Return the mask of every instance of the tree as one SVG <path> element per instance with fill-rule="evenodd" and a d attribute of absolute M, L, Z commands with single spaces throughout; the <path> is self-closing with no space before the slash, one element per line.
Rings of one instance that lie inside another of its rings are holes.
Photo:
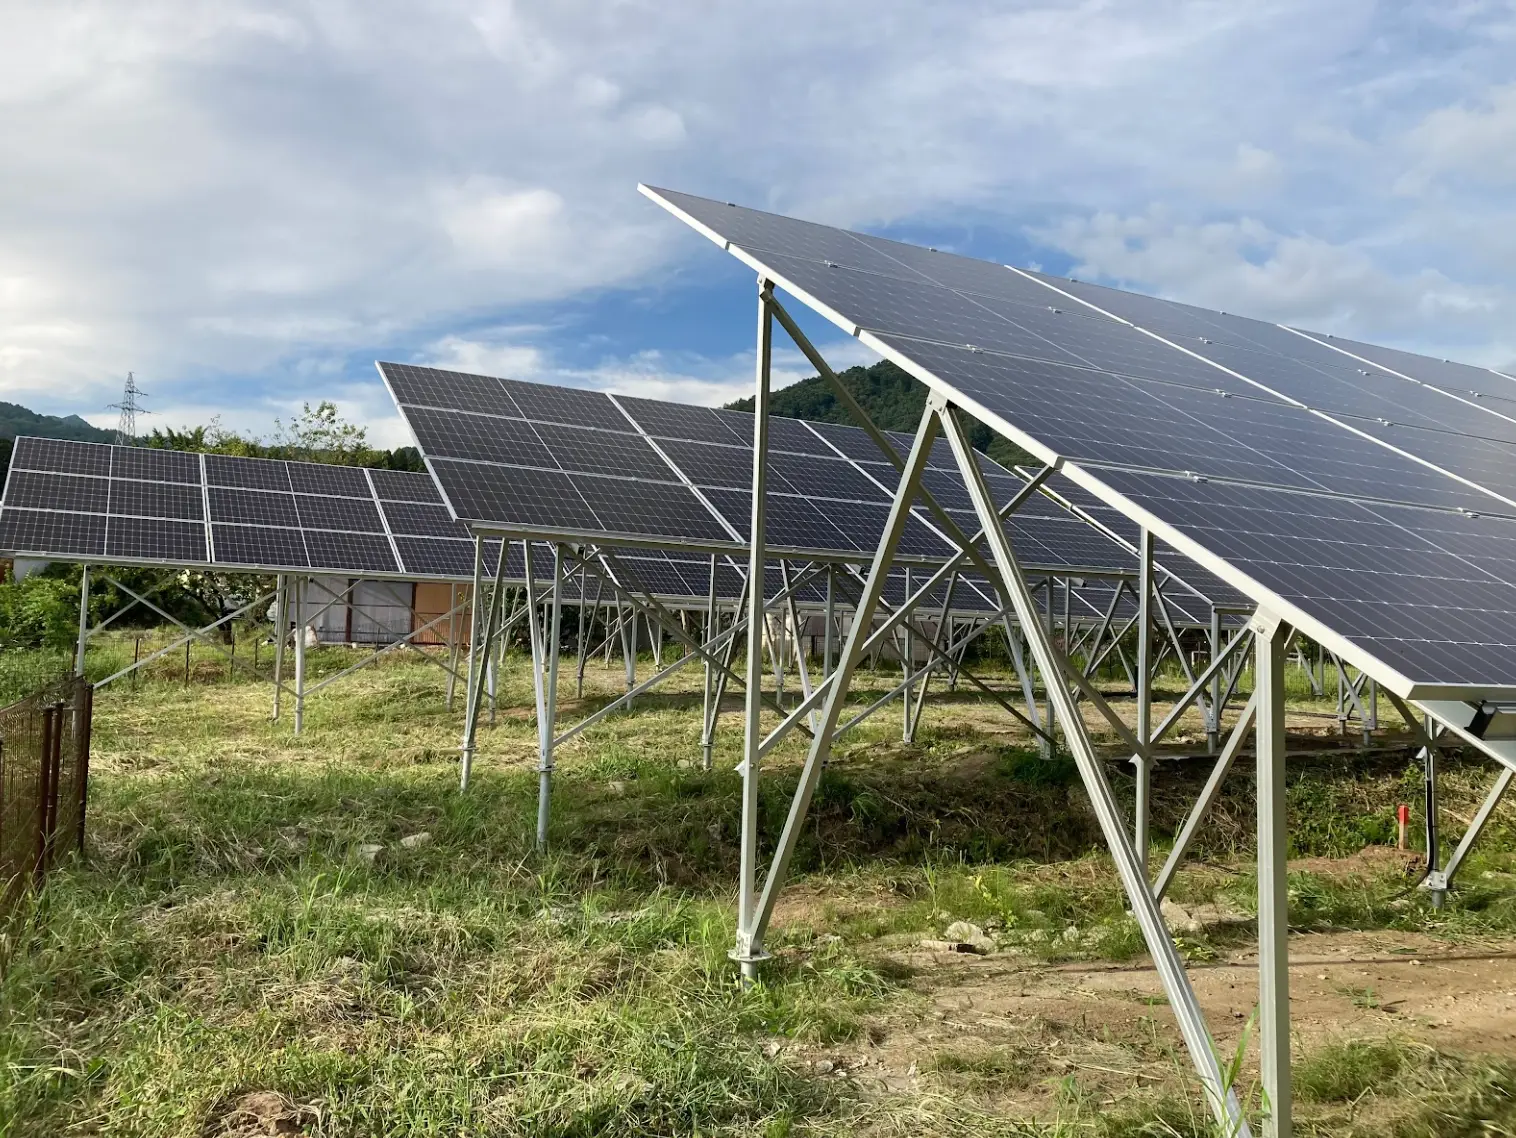
<path fill-rule="evenodd" d="M 313 408 L 309 403 L 303 404 L 301 413 L 287 423 L 276 418 L 274 439 L 268 449 L 289 460 L 359 466 L 377 465 L 378 453 L 367 444 L 367 429 L 348 422 L 340 415 L 334 403 L 323 400 Z"/>
<path fill-rule="evenodd" d="M 185 429 L 155 428 L 142 444 L 154 448 L 226 454 L 243 457 L 258 457 L 419 472 L 425 468 L 415 447 L 402 447 L 387 451 L 371 447 L 367 441 L 367 429 L 345 421 L 334 404 L 324 400 L 314 407 L 304 403 L 301 412 L 289 421 L 275 420 L 275 431 L 271 439 L 240 435 L 224 428 L 218 416 L 208 424 Z"/>

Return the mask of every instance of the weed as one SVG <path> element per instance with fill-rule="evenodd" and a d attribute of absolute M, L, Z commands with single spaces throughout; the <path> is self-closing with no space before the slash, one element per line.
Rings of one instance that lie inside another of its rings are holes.
<path fill-rule="evenodd" d="M 1036 1065 L 1033 1057 L 1025 1051 L 1002 1047 L 971 1051 L 949 1050 L 938 1052 L 932 1059 L 928 1068 L 951 1084 L 982 1093 L 1024 1088 L 1033 1081 Z"/>
<path fill-rule="evenodd" d="M 1319 1102 L 1347 1102 L 1356 1100 L 1395 1079 L 1415 1060 L 1415 1049 L 1393 1039 L 1346 1040 L 1318 1048 L 1293 1066 L 1293 1078 L 1296 1094 L 1304 1100 Z"/>

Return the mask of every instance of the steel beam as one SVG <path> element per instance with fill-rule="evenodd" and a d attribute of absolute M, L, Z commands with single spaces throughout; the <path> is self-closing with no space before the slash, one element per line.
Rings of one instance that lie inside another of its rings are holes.
<path fill-rule="evenodd" d="M 912 708 L 914 691 L 911 679 L 914 668 L 914 649 L 913 622 L 908 615 L 902 623 L 903 633 L 902 665 L 905 683 L 901 696 L 903 713 L 902 732 L 902 741 L 906 744 L 912 743 L 914 735 Z M 911 592 L 911 574 L 909 566 L 904 568 L 905 578 L 905 591 L 908 599 Z"/>
<path fill-rule="evenodd" d="M 1291 627 L 1262 611 L 1253 617 L 1255 668 L 1258 896 L 1260 1082 L 1265 1112 L 1264 1138 L 1290 1138 L 1292 1127 L 1288 945 L 1287 819 L 1286 810 L 1285 660 Z"/>
<path fill-rule="evenodd" d="M 151 609 L 185 633 L 182 637 L 91 685 L 97 690 L 106 686 L 126 675 L 142 668 L 172 651 L 204 637 L 208 633 L 232 622 L 269 601 L 273 595 L 266 593 L 204 627 L 193 629 L 114 578 L 107 576 L 108 581 L 133 599 L 133 604 L 139 603 Z M 206 639 L 206 643 L 224 655 L 226 651 L 212 640 Z M 253 664 L 243 661 L 245 667 L 251 669 Z M 92 631 L 91 635 L 99 631 L 103 624 Z"/>
<path fill-rule="evenodd" d="M 765 958 L 761 934 L 754 935 L 758 901 L 757 878 L 759 749 L 762 743 L 762 683 L 765 618 L 765 519 L 774 300 L 772 282 L 758 278 L 758 314 L 749 541 L 747 643 L 741 802 L 737 936 L 733 957 L 738 961 L 744 982 L 756 981 L 758 964 Z"/>
<path fill-rule="evenodd" d="M 1194 679 L 1190 687 L 1170 711 L 1150 737 L 1150 747 L 1161 741 L 1178 722 L 1185 711 L 1201 694 L 1209 683 L 1219 690 L 1221 674 L 1227 663 L 1243 642 L 1241 637 L 1235 639 L 1218 655 L 1213 656 L 1206 670 Z M 1216 705 L 1219 709 L 1220 703 L 1218 699 Z M 1208 728 L 1210 717 L 1207 713 Z"/>
<path fill-rule="evenodd" d="M 287 599 L 288 579 L 286 574 L 277 574 L 276 581 L 274 635 L 275 644 L 273 678 L 274 688 L 273 708 L 271 718 L 277 721 L 280 715 L 281 703 L 284 647 L 288 631 Z"/>
<path fill-rule="evenodd" d="M 1154 896 L 1161 900 L 1167 891 L 1203 820 L 1219 797 L 1225 779 L 1239 751 L 1251 732 L 1256 710 L 1256 699 L 1250 698 L 1211 771 L 1207 781 L 1192 807 L 1154 884 Z"/>
<path fill-rule="evenodd" d="M 294 717 L 294 733 L 297 737 L 302 733 L 305 691 L 306 645 L 305 602 L 308 579 L 298 575 L 295 580 L 296 637 L 295 648 L 294 698 L 295 702 Z"/>
<path fill-rule="evenodd" d="M 1132 758 L 1135 780 L 1134 827 L 1134 844 L 1139 862 L 1145 870 L 1150 846 L 1149 826 L 1151 779 L 1151 752 L 1152 676 L 1154 665 L 1152 649 L 1153 553 L 1153 534 L 1145 526 L 1140 533 L 1138 546 L 1139 566 L 1139 613 L 1136 670 L 1137 674 L 1136 735 L 1137 749 Z"/>
<path fill-rule="evenodd" d="M 1442 909 L 1446 899 L 1446 879 L 1442 872 L 1439 825 L 1440 792 L 1439 752 L 1436 742 L 1436 733 L 1431 720 L 1428 716 L 1424 726 L 1427 742 L 1422 751 L 1424 766 L 1424 821 L 1425 827 L 1426 879 L 1434 909 Z"/>
<path fill-rule="evenodd" d="M 460 791 L 466 791 L 470 781 L 476 741 L 483 675 L 477 668 L 470 672 L 465 699 L 466 711 L 463 736 L 460 746 Z M 500 623 L 500 615 L 505 589 L 504 568 L 508 543 L 501 540 L 496 570 L 485 619 L 481 653 L 487 656 Z M 477 594 L 471 599 L 475 609 L 483 609 L 482 598 Z M 529 606 L 522 610 L 530 624 L 536 618 Z"/>
<path fill-rule="evenodd" d="M 1207 718 L 1207 750 L 1214 754 L 1218 749 L 1221 727 L 1221 686 L 1222 680 L 1220 671 L 1216 670 L 1211 677 L 1210 706 Z M 1209 634 L 1209 653 L 1213 664 L 1221 653 L 1222 645 L 1221 614 L 1213 604 L 1210 609 Z"/>
<path fill-rule="evenodd" d="M 556 724 L 557 690 L 561 644 L 562 590 L 563 582 L 563 544 L 557 542 L 554 547 L 554 564 L 553 589 L 550 601 L 550 615 L 544 614 L 548 624 L 546 639 L 548 656 L 546 684 L 538 714 L 539 752 L 539 798 L 536 842 L 539 853 L 547 848 L 551 790 L 551 777 L 554 766 L 554 736 Z M 528 574 L 530 578 L 530 558 L 528 554 Z"/>
<path fill-rule="evenodd" d="M 923 414 L 862 593 L 836 669 L 828 687 L 819 730 L 814 733 L 800 779 L 756 906 L 740 914 L 734 958 L 744 963 L 761 959 L 763 940 L 822 769 L 830 750 L 843 706 L 878 604 L 882 598 L 896 548 L 907 522 L 936 433 L 937 415 L 930 407 Z M 759 738 L 750 735 L 752 754 L 756 757 Z M 756 817 L 752 839 L 756 842 Z"/>
<path fill-rule="evenodd" d="M 1037 619 L 1035 604 L 1003 527 L 999 524 L 992 497 L 954 409 L 948 407 L 934 393 L 928 405 L 943 407 L 942 423 L 960 471 L 988 536 L 1001 595 L 1009 600 L 1031 641 L 1032 651 L 1065 729 L 1065 738 L 1087 790 L 1126 893 L 1222 1132 L 1237 1138 L 1250 1133 L 1235 1092 L 1224 1080 L 1214 1045 L 1182 961 L 1166 927 L 1104 771 L 1064 678 L 1078 679 L 1076 668 L 1066 670 Z"/>
<path fill-rule="evenodd" d="M 1454 877 L 1469 851 L 1482 832 L 1516 775 L 1516 770 L 1503 766 L 1493 786 L 1448 861 L 1443 873 L 1444 885 L 1450 887 Z"/>
<path fill-rule="evenodd" d="M 710 771 L 713 760 L 714 732 L 716 716 L 713 705 L 714 695 L 714 671 L 712 663 L 708 658 L 703 658 L 702 749 L 702 769 Z M 718 632 L 719 617 L 717 603 L 717 557 L 713 553 L 709 560 L 709 580 L 707 604 L 705 639 L 707 646 L 712 644 Z"/>
<path fill-rule="evenodd" d="M 89 611 L 90 567 L 88 563 L 81 565 L 79 617 L 77 644 L 74 662 L 74 674 L 82 678 L 85 673 L 85 657 L 89 631 Z"/>

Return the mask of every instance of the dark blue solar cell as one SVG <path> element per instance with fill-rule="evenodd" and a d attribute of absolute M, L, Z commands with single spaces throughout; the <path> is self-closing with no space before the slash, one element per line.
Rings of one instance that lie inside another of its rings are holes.
<path fill-rule="evenodd" d="M 110 474 L 112 448 L 108 445 L 64 440 L 23 437 L 16 438 L 11 459 L 11 469 L 105 476 Z"/>
<path fill-rule="evenodd" d="M 207 562 L 205 526 L 199 523 L 149 518 L 113 518 L 107 522 L 106 556 L 131 561 L 155 561 L 171 565 Z"/>
<path fill-rule="evenodd" d="M 521 417 L 520 411 L 500 380 L 494 378 L 403 364 L 381 363 L 379 367 L 398 404 L 516 417 Z"/>
<path fill-rule="evenodd" d="M 44 555 L 69 554 L 94 557 L 104 556 L 106 517 L 100 515 L 21 509 L 8 506 L 0 510 L 0 550 L 14 555 L 31 554 Z"/>

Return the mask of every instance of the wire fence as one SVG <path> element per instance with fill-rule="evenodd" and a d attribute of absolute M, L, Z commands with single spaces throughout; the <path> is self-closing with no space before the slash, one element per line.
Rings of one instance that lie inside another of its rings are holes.
<path fill-rule="evenodd" d="M 84 843 L 93 688 L 84 678 L 71 676 L 51 681 L 29 695 L 0 710 L 0 916 L 9 911 L 21 897 L 40 887 L 50 867 L 67 851 L 82 849 Z"/>

